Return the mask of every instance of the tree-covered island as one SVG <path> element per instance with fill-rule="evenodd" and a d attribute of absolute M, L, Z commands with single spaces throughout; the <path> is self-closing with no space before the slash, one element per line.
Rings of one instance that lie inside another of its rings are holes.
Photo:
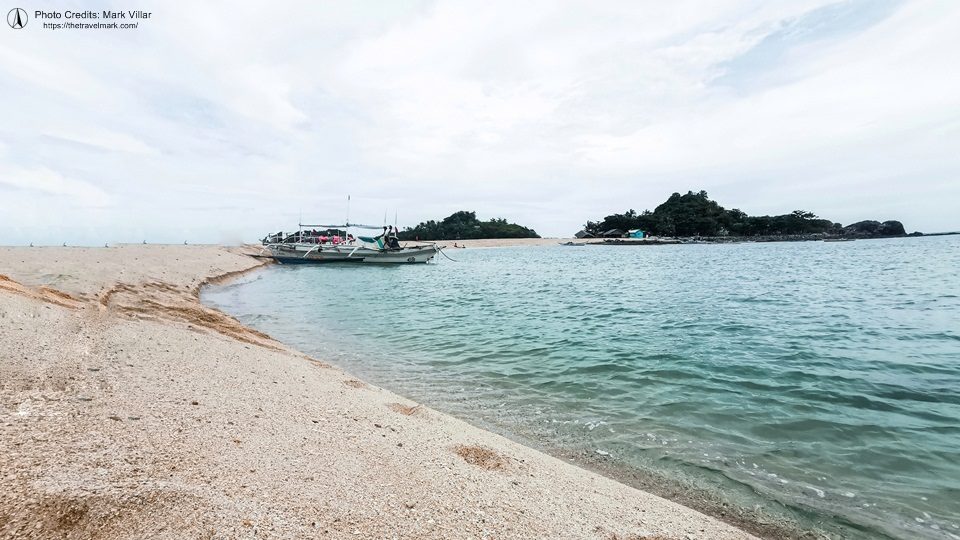
<path fill-rule="evenodd" d="M 412 228 L 408 227 L 398 234 L 399 240 L 449 240 L 472 239 L 508 238 L 541 238 L 533 229 L 509 222 L 505 219 L 495 218 L 485 221 L 478 220 L 474 211 L 458 211 L 440 221 L 431 220 L 423 222 Z"/>
<path fill-rule="evenodd" d="M 612 214 L 598 221 L 588 221 L 583 229 L 595 237 L 614 230 L 625 231 L 640 229 L 648 236 L 681 237 L 712 237 L 735 236 L 748 237 L 767 236 L 772 237 L 818 235 L 826 236 L 861 237 L 904 236 L 906 232 L 901 222 L 893 220 L 881 222 L 869 220 L 855 223 L 845 226 L 827 219 L 822 219 L 813 213 L 805 210 L 796 210 L 788 214 L 772 216 L 750 216 L 738 209 L 726 209 L 714 201 L 709 199 L 706 191 L 693 192 L 689 191 L 685 194 L 673 193 L 667 200 L 652 211 L 646 210 L 639 213 L 632 209 L 622 214 Z"/>

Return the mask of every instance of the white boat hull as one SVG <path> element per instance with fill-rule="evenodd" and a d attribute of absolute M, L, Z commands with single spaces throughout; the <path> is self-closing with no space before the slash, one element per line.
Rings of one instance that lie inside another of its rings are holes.
<path fill-rule="evenodd" d="M 355 245 L 301 244 L 272 244 L 265 246 L 272 258 L 283 264 L 350 263 L 411 264 L 426 263 L 433 259 L 438 252 L 440 248 L 432 244 L 426 244 L 396 249 L 378 249 Z"/>

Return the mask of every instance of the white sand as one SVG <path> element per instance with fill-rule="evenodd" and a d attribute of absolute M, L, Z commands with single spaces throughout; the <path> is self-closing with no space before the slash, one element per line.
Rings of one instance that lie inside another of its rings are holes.
<path fill-rule="evenodd" d="M 584 239 L 584 240 L 573 238 L 516 238 L 514 239 L 487 239 L 465 240 L 449 240 L 437 241 L 437 243 L 446 247 L 452 249 L 455 243 L 459 246 L 464 246 L 468 248 L 511 247 L 550 246 L 554 246 L 571 241 L 579 243 L 597 243 L 602 242 L 602 239 Z M 412 244 L 416 242 L 403 242 Z"/>
<path fill-rule="evenodd" d="M 245 328 L 231 318 L 200 305 L 195 292 L 206 279 L 253 268 L 260 263 L 234 249 L 205 246 L 124 246 L 111 248 L 0 248 L 0 321 L 0 538 L 545 538 L 596 539 L 677 538 L 741 539 L 754 537 L 700 513 L 576 467 L 370 385 Z"/>

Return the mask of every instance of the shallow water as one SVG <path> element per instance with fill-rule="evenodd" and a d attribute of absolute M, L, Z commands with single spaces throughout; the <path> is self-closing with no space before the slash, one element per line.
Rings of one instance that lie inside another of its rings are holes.
<path fill-rule="evenodd" d="M 204 290 L 203 300 L 286 343 L 340 365 L 370 381 L 473 422 L 553 448 L 676 479 L 752 512 L 848 538 L 960 538 L 960 236 L 832 243 L 820 242 L 629 247 L 598 246 L 448 250 L 457 261 L 425 266 L 283 266 L 268 268 L 242 283 Z"/>

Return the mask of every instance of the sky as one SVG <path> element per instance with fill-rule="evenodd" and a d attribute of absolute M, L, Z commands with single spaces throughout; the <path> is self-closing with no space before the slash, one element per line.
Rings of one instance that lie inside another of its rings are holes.
<path fill-rule="evenodd" d="M 803 209 L 844 224 L 866 219 L 900 219 L 908 231 L 960 230 L 960 2 L 867 0 L 556 1 L 214 2 L 41 2 L 15 0 L 31 17 L 24 29 L 0 28 L 0 244 L 101 244 L 110 242 L 239 243 L 306 222 L 337 222 L 348 218 L 354 222 L 407 226 L 471 209 L 482 219 L 501 217 L 533 228 L 544 236 L 571 236 L 587 221 L 630 209 L 653 209 L 674 192 L 705 190 L 722 205 L 759 216 Z M 152 16 L 131 30 L 50 30 L 33 16 L 35 10 L 145 10 Z"/>

